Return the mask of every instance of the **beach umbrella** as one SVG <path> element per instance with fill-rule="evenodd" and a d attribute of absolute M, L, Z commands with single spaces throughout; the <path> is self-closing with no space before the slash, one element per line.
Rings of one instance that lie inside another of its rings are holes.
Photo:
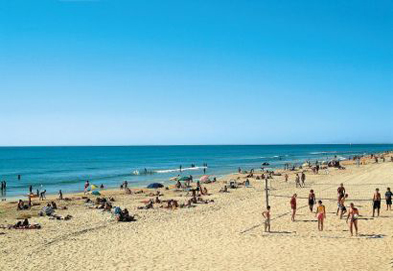
<path fill-rule="evenodd" d="M 160 183 L 153 183 L 151 184 L 150 184 L 146 187 L 150 189 L 155 189 L 164 187 L 164 185 Z"/>
<path fill-rule="evenodd" d="M 99 188 L 97 186 L 93 184 L 92 186 L 91 184 L 91 189 L 93 190 Z"/>
<path fill-rule="evenodd" d="M 207 175 L 205 175 L 201 177 L 200 180 L 201 182 L 205 182 L 209 180 L 209 176 Z"/>

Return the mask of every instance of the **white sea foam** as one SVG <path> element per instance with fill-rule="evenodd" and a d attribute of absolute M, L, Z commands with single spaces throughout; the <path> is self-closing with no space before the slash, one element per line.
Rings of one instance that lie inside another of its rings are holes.
<path fill-rule="evenodd" d="M 336 151 L 333 151 L 329 152 L 310 152 L 309 154 L 315 155 L 326 154 L 331 154 L 338 153 Z"/>
<path fill-rule="evenodd" d="M 194 170 L 200 170 L 208 167 L 189 167 L 187 168 L 182 168 L 180 171 L 180 168 L 174 169 L 157 170 L 154 172 L 159 173 L 164 173 L 179 172 Z"/>

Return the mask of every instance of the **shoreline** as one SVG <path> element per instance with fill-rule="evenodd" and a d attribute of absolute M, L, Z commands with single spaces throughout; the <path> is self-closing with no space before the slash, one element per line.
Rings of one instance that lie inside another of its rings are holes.
<path fill-rule="evenodd" d="M 292 161 L 287 164 L 292 165 L 297 167 L 303 164 L 306 160 L 312 162 L 328 159 L 328 161 L 333 159 L 332 155 L 334 155 L 337 151 L 327 153 L 322 151 L 321 154 L 330 154 L 332 157 L 319 157 L 320 159 L 317 158 L 301 160 L 302 159 Z M 167 179 L 165 180 L 153 181 L 147 182 L 143 184 L 138 180 L 134 186 L 132 182 L 129 182 L 129 188 L 136 189 L 140 189 L 144 188 L 150 183 L 157 182 L 162 184 L 165 186 L 171 185 L 171 181 Z M 25 194 L 17 194 L 10 196 L 0 196 L 0 202 L 5 201 L 13 201 L 21 199 L 27 199 L 29 195 Z M 231 175 L 235 172 L 228 171 L 227 173 L 211 174 L 194 174 L 198 176 L 208 175 L 212 177 L 225 178 L 225 176 Z M 284 164 L 280 164 L 280 165 L 272 167 L 265 167 L 265 170 L 269 169 L 275 171 L 283 171 Z M 344 154 L 337 157 L 340 162 L 348 161 L 352 157 L 355 155 L 345 156 Z M 72 190 L 62 193 L 65 195 L 71 195 L 76 194 L 83 193 L 83 191 L 77 190 Z M 104 190 L 116 190 L 121 184 L 120 180 L 117 186 L 113 185 L 106 185 L 107 188 L 104 188 Z M 54 191 L 48 191 L 46 195 L 51 196 L 57 195 L 59 190 L 64 190 L 60 187 Z M 376 152 L 375 155 L 380 155 L 386 153 L 391 153 L 391 150 L 386 150 L 382 152 Z M 368 156 L 371 154 L 359 154 L 359 156 Z M 332 145 L 350 145 L 348 144 L 329 144 Z M 299 145 L 316 145 L 314 144 L 296 144 Z M 271 158 L 276 158 L 281 156 L 275 156 Z M 194 175 L 192 171 L 191 170 L 190 175 Z M 98 186 L 97 182 L 96 180 L 94 184 Z M 355 145 L 365 145 L 363 144 L 352 144 Z M 383 144 L 373 144 L 376 145 L 385 145 Z M 328 144 L 319 144 L 322 145 L 330 145 Z M 253 145 L 244 145 L 247 146 L 255 146 Z M 265 146 L 263 145 L 254 145 L 257 146 Z M 81 187 L 84 185 L 81 183 Z M 275 146 L 274 144 L 271 146 Z M 259 168 L 256 170 L 260 170 Z M 344 158 L 345 160 L 341 159 Z M 35 188 L 32 189 L 35 190 Z"/>
<path fill-rule="evenodd" d="M 99 191 L 102 196 L 116 196 L 120 195 L 124 193 L 124 189 L 117 188 L 113 187 L 108 188 L 100 189 L 99 188 L 94 191 Z M 83 191 L 78 191 L 67 193 L 63 193 L 63 198 L 77 198 L 79 199 L 83 197 L 97 197 L 96 195 L 92 195 L 92 190 L 90 190 L 86 193 Z M 216 177 L 218 183 L 227 181 L 230 179 L 235 179 L 239 176 L 245 175 L 249 172 L 247 170 L 246 173 L 241 173 L 241 174 L 234 172 Z M 11 203 L 16 203 L 20 199 L 27 201 L 28 195 L 23 195 L 23 197 L 17 196 L 8 197 L 4 200 L 0 201 L 0 207 L 2 207 L 2 204 Z M 304 169 L 300 168 L 296 168 L 294 171 L 288 169 L 277 168 L 272 171 L 281 174 L 287 174 L 289 175 L 300 172 Z M 128 188 L 134 193 L 137 191 L 145 190 L 146 191 L 156 191 L 156 189 L 150 189 L 145 186 L 129 186 Z M 56 201 L 60 199 L 56 196 L 59 193 L 48 193 L 46 198 L 42 202 Z M 162 184 L 167 183 L 161 190 L 169 189 L 173 189 L 175 186 L 175 182 L 168 180 L 169 181 L 161 182 Z M 347 166 L 356 166 L 355 161 L 353 160 L 347 159 L 345 160 L 340 160 L 340 164 Z M 393 151 L 386 151 L 374 154 L 376 156 L 384 156 L 393 154 Z M 371 159 L 370 155 L 366 155 L 361 157 L 369 163 Z M 254 171 L 256 175 L 261 174 L 265 172 L 265 170 L 258 169 Z M 193 181 L 192 186 L 194 186 L 199 179 Z M 34 201 L 39 200 L 36 197 Z M 214 175 L 209 175 L 212 177 Z"/>
<path fill-rule="evenodd" d="M 136 218 L 135 222 L 117 222 L 111 213 L 95 208 L 82 197 L 95 201 L 96 196 L 81 193 L 65 194 L 71 201 L 55 200 L 58 206 L 56 214 L 62 217 L 72 215 L 69 221 L 38 216 L 38 211 L 54 198 L 50 198 L 34 206 L 32 210 L 15 211 L 16 203 L 0 202 L 0 225 L 15 223 L 18 219 L 29 218 L 30 223 L 38 223 L 43 227 L 39 230 L 0 229 L 0 237 L 3 245 L 0 249 L 0 270 L 15 270 L 19 265 L 33 269 L 60 270 L 66 268 L 76 270 L 122 270 L 126 269 L 143 270 L 260 270 L 261 265 L 265 270 L 316 270 L 332 270 L 345 265 L 345 270 L 360 270 L 386 269 L 390 264 L 389 251 L 393 251 L 393 212 L 386 212 L 384 203 L 380 218 L 372 218 L 370 202 L 375 188 L 380 187 L 384 193 L 386 186 L 392 186 L 393 163 L 388 159 L 383 163 L 375 163 L 369 158 L 365 158 L 366 164 L 357 166 L 355 161 L 346 161 L 342 163 L 346 170 L 331 168 L 328 174 L 323 171 L 314 175 L 309 168 L 306 172 L 306 188 L 295 188 L 294 174 L 301 171 L 281 171 L 289 174 L 289 181 L 285 182 L 283 174 L 270 180 L 269 192 L 272 209 L 272 233 L 264 233 L 262 213 L 265 209 L 264 181 L 249 177 L 251 188 L 241 185 L 236 189 L 229 189 L 227 194 L 218 191 L 233 179 L 240 184 L 247 179 L 247 174 L 236 173 L 225 176 L 210 184 L 206 184 L 209 194 L 201 197 L 208 203 L 198 203 L 186 208 L 159 208 L 167 204 L 166 200 L 175 199 L 182 205 L 193 196 L 185 191 L 159 189 L 162 202 L 151 209 L 138 209 L 146 204 L 147 200 L 154 199 L 157 190 L 143 188 L 144 193 L 136 193 L 138 189 L 132 189 L 134 194 L 128 195 L 122 190 L 116 189 L 104 190 L 101 197 L 114 197 L 113 205 L 128 209 Z M 347 224 L 334 215 L 337 207 L 336 187 L 343 182 L 350 196 L 347 203 L 353 202 L 360 208 L 359 237 L 350 237 Z M 327 209 L 326 230 L 320 233 L 316 228 L 315 215 L 308 210 L 307 196 L 309 189 L 314 189 L 318 199 L 322 198 Z M 295 191 L 298 195 L 299 204 L 296 222 L 290 222 L 289 199 Z M 349 251 L 359 259 L 354 264 L 348 255 Z M 44 262 L 38 260 L 49 254 L 52 260 Z M 303 257 L 312 249 L 314 257 Z M 282 251 L 291 251 L 283 258 Z M 25 249 L 18 249 L 22 243 Z M 383 156 L 391 157 L 391 152 Z M 104 259 L 104 263 L 95 259 Z"/>

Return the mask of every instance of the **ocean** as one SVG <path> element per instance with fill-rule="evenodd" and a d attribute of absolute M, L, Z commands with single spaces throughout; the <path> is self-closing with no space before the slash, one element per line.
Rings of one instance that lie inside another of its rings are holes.
<path fill-rule="evenodd" d="M 91 184 L 103 185 L 107 188 L 119 187 L 122 182 L 128 181 L 130 187 L 144 187 L 150 183 L 157 182 L 166 184 L 171 183 L 170 178 L 178 175 L 198 178 L 203 175 L 204 164 L 207 164 L 206 174 L 218 177 L 230 173 L 236 172 L 239 166 L 242 170 L 259 169 L 264 162 L 270 163 L 269 168 L 283 168 L 285 163 L 301 165 L 306 160 L 313 161 L 317 160 L 322 161 L 332 159 L 335 155 L 339 159 L 345 159 L 352 156 L 393 150 L 393 144 L 367 144 L 362 145 L 219 145 L 197 146 L 152 146 L 64 147 L 0 147 L 0 181 L 7 180 L 7 193 L 1 197 L 15 197 L 28 194 L 29 185 L 33 185 L 33 191 L 46 189 L 48 193 L 57 193 L 60 188 L 64 193 L 83 191 L 84 181 L 89 180 Z"/>

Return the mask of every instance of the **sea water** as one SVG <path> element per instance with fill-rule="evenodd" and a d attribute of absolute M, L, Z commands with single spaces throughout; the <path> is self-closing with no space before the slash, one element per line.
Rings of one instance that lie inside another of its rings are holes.
<path fill-rule="evenodd" d="M 7 197 L 14 197 L 28 194 L 30 184 L 33 186 L 33 191 L 45 189 L 49 193 L 56 193 L 61 189 L 63 193 L 82 191 L 85 181 L 89 180 L 91 184 L 103 185 L 107 188 L 116 187 L 128 180 L 129 186 L 144 187 L 150 183 L 157 182 L 168 184 L 171 177 L 192 175 L 196 179 L 204 174 L 204 167 L 207 175 L 219 177 L 225 174 L 236 172 L 239 167 L 244 170 L 256 169 L 260 168 L 262 163 L 269 163 L 269 168 L 282 168 L 287 163 L 299 165 L 306 161 L 325 161 L 333 158 L 344 159 L 356 155 L 373 153 L 393 150 L 393 144 L 381 144 L 377 145 L 225 145 L 193 146 L 129 146 L 105 147 L 0 147 L 0 181 L 7 180 Z M 203 166 L 207 164 L 207 169 Z"/>

